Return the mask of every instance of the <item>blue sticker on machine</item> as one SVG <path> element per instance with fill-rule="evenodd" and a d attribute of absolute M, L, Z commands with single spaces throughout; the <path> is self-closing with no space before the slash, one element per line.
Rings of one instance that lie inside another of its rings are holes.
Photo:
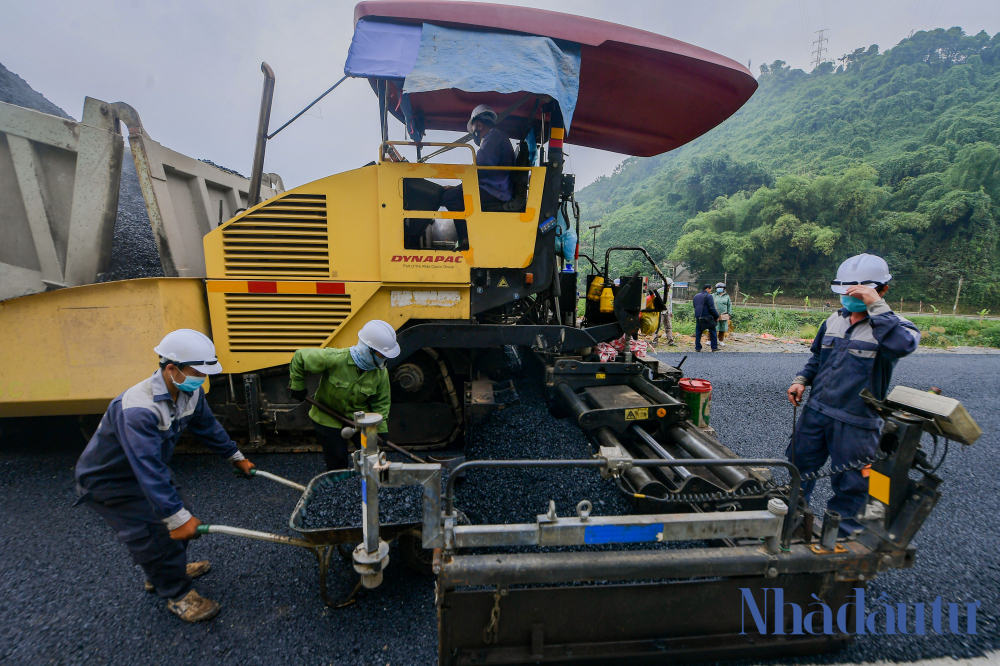
<path fill-rule="evenodd" d="M 596 525 L 585 527 L 585 544 L 622 543 L 657 541 L 657 533 L 662 533 L 664 524 L 653 524 L 649 525 Z"/>
<path fill-rule="evenodd" d="M 361 495 L 363 504 L 367 504 L 367 483 L 366 479 L 362 478 L 362 482 Z"/>

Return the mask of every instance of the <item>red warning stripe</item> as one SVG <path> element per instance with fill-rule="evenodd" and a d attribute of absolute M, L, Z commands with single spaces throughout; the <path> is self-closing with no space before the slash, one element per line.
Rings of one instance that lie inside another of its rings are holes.
<path fill-rule="evenodd" d="M 344 283 L 324 282 L 316 282 L 316 294 L 345 294 L 345 287 Z"/>
<path fill-rule="evenodd" d="M 342 295 L 346 294 L 345 283 L 341 282 L 281 281 L 249 281 L 209 280 L 207 284 L 207 291 L 215 293 L 300 294 L 323 294 Z"/>
<path fill-rule="evenodd" d="M 277 293 L 277 282 L 253 281 L 247 281 L 248 293 Z"/>

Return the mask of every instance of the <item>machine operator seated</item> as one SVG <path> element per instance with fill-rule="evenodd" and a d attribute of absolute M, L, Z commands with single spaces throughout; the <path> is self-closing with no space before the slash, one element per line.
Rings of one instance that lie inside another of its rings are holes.
<path fill-rule="evenodd" d="M 479 149 L 477 153 L 477 166 L 527 166 L 527 150 L 523 155 L 515 155 L 507 134 L 496 127 L 497 115 L 488 105 L 479 105 L 473 110 L 467 127 Z M 482 212 L 521 212 L 525 210 L 527 194 L 527 173 L 496 170 L 481 170 L 478 174 L 481 207 Z M 435 183 L 421 179 L 404 179 L 404 210 L 437 210 L 443 207 L 450 211 L 465 211 L 464 193 L 462 185 L 443 187 Z M 434 221 L 429 219 L 407 219 L 404 234 L 404 248 L 415 249 L 421 247 L 421 241 L 427 228 Z M 469 249 L 466 220 L 455 220 L 456 233 L 458 237 L 457 250 Z"/>
<path fill-rule="evenodd" d="M 467 126 L 468 130 L 479 149 L 476 158 L 477 166 L 515 166 L 515 155 L 508 135 L 496 127 L 497 115 L 488 105 L 479 105 L 473 111 Z M 497 170 L 483 170 L 478 173 L 480 193 L 481 210 L 485 212 L 502 212 L 512 210 L 508 205 L 514 197 L 514 189 L 510 172 Z M 463 187 L 457 186 L 444 188 L 442 203 L 450 211 L 461 211 L 465 209 Z"/>

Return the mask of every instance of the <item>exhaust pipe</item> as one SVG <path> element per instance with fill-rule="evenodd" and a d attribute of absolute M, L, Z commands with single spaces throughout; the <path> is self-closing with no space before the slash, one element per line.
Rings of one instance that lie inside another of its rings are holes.
<path fill-rule="evenodd" d="M 274 72 L 266 62 L 262 62 L 261 69 L 265 77 L 263 87 L 251 178 L 247 208 L 251 208 L 260 202 L 260 190 L 262 181 L 265 152 L 275 81 Z"/>

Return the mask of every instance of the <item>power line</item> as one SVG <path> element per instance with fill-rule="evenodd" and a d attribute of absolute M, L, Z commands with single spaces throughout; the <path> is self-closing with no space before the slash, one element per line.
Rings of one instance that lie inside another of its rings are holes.
<path fill-rule="evenodd" d="M 827 61 L 825 53 L 828 49 L 822 44 L 829 41 L 824 35 L 825 32 L 831 30 L 828 28 L 815 31 L 818 35 L 818 39 L 812 43 L 816 46 L 816 50 L 812 52 L 813 59 L 812 63 L 814 69 Z"/>

